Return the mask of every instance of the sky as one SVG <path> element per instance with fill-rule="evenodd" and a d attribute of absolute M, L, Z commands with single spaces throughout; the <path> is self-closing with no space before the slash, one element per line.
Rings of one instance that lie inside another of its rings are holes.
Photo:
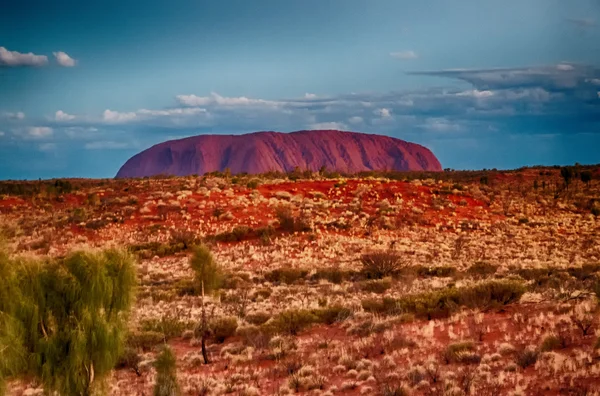
<path fill-rule="evenodd" d="M 161 141 L 202 134 L 238 134 L 265 130 L 286 132 L 310 129 L 333 129 L 382 134 L 425 145 L 432 150 L 446 169 L 509 169 L 523 166 L 600 163 L 600 0 L 328 0 L 246 0 L 104 1 L 100 2 L 5 0 L 0 13 L 0 179 L 29 179 L 61 177 L 113 177 L 127 158 Z"/>

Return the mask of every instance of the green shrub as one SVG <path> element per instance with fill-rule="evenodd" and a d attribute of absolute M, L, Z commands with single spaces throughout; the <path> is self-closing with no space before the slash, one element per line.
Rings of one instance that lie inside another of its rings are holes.
<path fill-rule="evenodd" d="M 280 269 L 276 269 L 270 272 L 265 273 L 264 277 L 267 281 L 275 283 L 279 283 L 292 284 L 301 279 L 303 279 L 307 276 L 309 272 L 308 270 L 292 268 L 282 268 Z"/>
<path fill-rule="evenodd" d="M 168 340 L 172 338 L 179 337 L 185 330 L 192 329 L 194 326 L 192 322 L 181 320 L 168 314 L 158 319 L 147 319 L 140 322 L 140 329 L 144 332 L 156 332 L 162 334 L 164 339 Z"/>
<path fill-rule="evenodd" d="M 365 254 L 361 256 L 361 262 L 363 266 L 363 272 L 370 278 L 379 279 L 396 274 L 401 270 L 405 263 L 400 254 L 392 251 L 385 251 L 381 252 L 377 252 Z"/>
<path fill-rule="evenodd" d="M 330 325 L 336 322 L 342 321 L 346 319 L 352 315 L 352 311 L 349 309 L 339 305 L 334 305 L 336 306 L 332 306 L 316 310 L 313 312 L 319 322 L 324 323 Z"/>
<path fill-rule="evenodd" d="M 564 344 L 562 343 L 565 341 L 558 336 L 553 334 L 550 335 L 546 336 L 543 340 L 539 348 L 540 352 L 546 352 L 562 348 Z"/>
<path fill-rule="evenodd" d="M 177 380 L 177 374 L 176 359 L 170 347 L 165 345 L 154 363 L 154 366 L 156 370 L 156 380 L 153 392 L 153 396 L 176 396 L 180 394 L 179 386 Z"/>
<path fill-rule="evenodd" d="M 222 280 L 222 272 L 218 264 L 214 260 L 209 248 L 203 245 L 201 245 L 194 248 L 192 256 L 190 260 L 190 264 L 195 273 L 195 279 L 199 292 L 203 288 L 204 292 L 208 294 L 216 290 L 221 286 Z"/>
<path fill-rule="evenodd" d="M 511 303 L 516 302 L 525 291 L 525 287 L 520 282 L 503 280 L 491 280 L 467 287 L 459 288 L 453 287 L 437 291 L 408 295 L 398 299 L 386 298 L 379 300 L 368 299 L 361 302 L 365 311 L 382 314 L 393 314 L 410 313 L 430 319 L 437 317 L 446 317 L 461 307 L 465 307 L 473 309 L 477 308 L 481 309 L 497 307 Z"/>
<path fill-rule="evenodd" d="M 297 335 L 300 331 L 318 320 L 318 319 L 310 310 L 298 309 L 292 309 L 281 312 L 271 320 L 268 324 L 273 328 L 276 333 L 284 333 L 292 335 Z"/>
<path fill-rule="evenodd" d="M 384 299 L 366 299 L 362 301 L 362 306 L 365 311 L 380 314 L 398 314 L 402 313 L 398 304 L 398 300 L 387 297 L 382 298 Z"/>
<path fill-rule="evenodd" d="M 234 335 L 238 326 L 236 318 L 232 317 L 223 317 L 214 320 L 210 322 L 209 327 L 211 334 L 218 343 L 224 343 L 225 339 Z"/>
<path fill-rule="evenodd" d="M 253 325 L 261 325 L 266 322 L 271 318 L 271 315 L 265 312 L 255 312 L 257 313 L 253 313 L 246 315 L 244 319 L 249 323 Z"/>
<path fill-rule="evenodd" d="M 464 341 L 462 342 L 454 343 L 449 345 L 444 352 L 444 359 L 447 364 L 452 363 L 465 363 L 469 364 L 474 363 L 478 363 L 481 361 L 481 357 L 475 353 L 476 349 L 474 343 L 470 341 Z"/>
<path fill-rule="evenodd" d="M 505 280 L 494 280 L 480 283 L 473 286 L 460 289 L 460 304 L 470 308 L 493 308 L 497 307 L 518 301 L 526 289 L 520 282 Z"/>

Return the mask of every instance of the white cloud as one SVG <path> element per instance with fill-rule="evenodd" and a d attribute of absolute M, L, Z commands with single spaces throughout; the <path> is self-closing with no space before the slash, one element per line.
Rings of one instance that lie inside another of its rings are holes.
<path fill-rule="evenodd" d="M 87 127 L 76 126 L 72 127 L 64 128 L 64 134 L 70 138 L 78 138 L 89 139 L 92 134 L 92 137 L 94 132 L 98 132 L 98 129 L 94 127 Z"/>
<path fill-rule="evenodd" d="M 559 64 L 556 66 L 557 70 L 564 71 L 570 71 L 574 70 L 574 68 L 573 66 L 569 64 L 566 64 L 562 63 L 564 64 Z"/>
<path fill-rule="evenodd" d="M 21 112 L 6 112 L 0 114 L 1 118 L 4 118 L 12 120 L 21 120 L 25 119 L 25 113 Z"/>
<path fill-rule="evenodd" d="M 353 116 L 348 119 L 348 123 L 349 122 L 352 124 L 359 124 L 363 122 L 364 121 L 362 117 L 357 116 Z"/>
<path fill-rule="evenodd" d="M 203 113 L 207 113 L 207 110 L 202 108 L 173 108 L 175 109 L 160 110 L 156 110 L 142 109 L 138 110 L 137 114 L 141 115 L 156 116 L 160 117 L 161 116 L 180 116 L 194 115 Z"/>
<path fill-rule="evenodd" d="M 55 150 L 57 146 L 56 145 L 55 143 L 43 143 L 38 146 L 38 149 L 41 151 L 48 152 L 46 151 L 51 151 Z"/>
<path fill-rule="evenodd" d="M 317 95 L 315 94 L 309 93 L 305 93 L 304 98 L 307 99 L 313 99 L 317 98 Z"/>
<path fill-rule="evenodd" d="M 188 106 L 207 106 L 211 105 L 222 106 L 254 106 L 259 105 L 276 106 L 280 104 L 280 102 L 259 99 L 255 99 L 244 97 L 224 97 L 214 92 L 213 91 L 209 97 L 201 97 L 194 95 L 177 95 L 176 98 L 181 104 Z"/>
<path fill-rule="evenodd" d="M 391 52 L 390 55 L 391 57 L 402 60 L 411 60 L 416 59 L 419 57 L 415 51 L 411 50 L 405 50 L 407 51 Z"/>
<path fill-rule="evenodd" d="M 5 132 L 1 131 L 0 132 L 0 137 L 5 135 Z"/>
<path fill-rule="evenodd" d="M 429 131 L 440 132 L 460 131 L 460 125 L 452 123 L 448 120 L 444 118 L 437 118 L 427 118 L 424 123 L 419 126 Z"/>
<path fill-rule="evenodd" d="M 32 138 L 43 138 L 48 137 L 53 135 L 53 129 L 49 127 L 41 126 L 37 126 L 35 127 L 30 127 L 26 129 L 26 135 Z"/>
<path fill-rule="evenodd" d="M 594 85 L 596 85 L 600 86 L 600 78 L 593 78 L 591 79 L 586 79 L 585 81 Z"/>
<path fill-rule="evenodd" d="M 473 90 L 463 91 L 456 94 L 456 96 L 464 96 L 478 98 L 485 98 L 490 97 L 494 95 L 494 92 L 489 90 L 479 90 L 475 89 Z"/>
<path fill-rule="evenodd" d="M 131 144 L 126 142 L 106 141 L 94 141 L 96 142 L 85 143 L 84 148 L 89 150 L 112 149 L 125 149 L 133 147 Z"/>
<path fill-rule="evenodd" d="M 113 111 L 107 108 L 103 113 L 103 121 L 110 123 L 118 123 L 131 121 L 137 118 L 137 114 L 133 112 L 123 112 Z"/>
<path fill-rule="evenodd" d="M 56 52 L 52 52 L 58 64 L 64 67 L 72 67 L 76 65 L 77 61 L 69 56 L 67 53 L 60 51 Z"/>
<path fill-rule="evenodd" d="M 383 118 L 390 118 L 391 116 L 391 112 L 389 109 L 385 108 L 381 108 L 376 110 L 373 113 Z"/>
<path fill-rule="evenodd" d="M 315 130 L 347 130 L 348 128 L 344 123 L 338 122 L 322 122 L 320 123 L 315 123 L 310 125 L 308 129 Z"/>
<path fill-rule="evenodd" d="M 55 120 L 58 121 L 70 121 L 76 118 L 74 115 L 71 115 L 62 111 L 63 110 L 58 110 L 55 114 Z"/>
<path fill-rule="evenodd" d="M 21 53 L 17 51 L 9 51 L 4 47 L 0 47 L 0 66 L 7 66 L 11 67 L 24 66 L 42 66 L 47 64 L 48 60 L 47 56 L 43 55 L 38 55 L 31 53 Z"/>

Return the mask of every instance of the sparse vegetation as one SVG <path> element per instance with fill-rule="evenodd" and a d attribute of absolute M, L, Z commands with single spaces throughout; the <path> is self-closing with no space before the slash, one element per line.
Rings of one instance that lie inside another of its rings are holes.
<path fill-rule="evenodd" d="M 299 169 L 289 174 L 231 175 L 222 172 L 204 176 L 70 182 L 63 192 L 54 182 L 16 182 L 0 195 L 0 228 L 6 239 L 1 279 L 20 279 L 0 289 L 0 300 L 12 308 L 22 291 L 8 286 L 26 284 L 23 269 L 52 275 L 53 292 L 44 309 L 64 304 L 54 298 L 73 286 L 64 265 L 73 246 L 123 245 L 137 260 L 137 297 L 131 308 L 120 312 L 118 347 L 110 346 L 111 368 L 95 370 L 90 391 L 114 394 L 151 394 L 159 379 L 166 393 L 252 395 L 318 391 L 322 394 L 530 394 L 536 390 L 556 394 L 587 388 L 589 393 L 598 391 L 598 304 L 600 300 L 598 225 L 593 213 L 598 204 L 597 167 L 575 166 L 567 187 L 560 168 L 527 168 L 515 171 L 375 172 L 349 176 L 324 170 L 318 174 Z M 43 328 L 22 333 L 19 316 L 0 310 L 0 369 L 7 394 L 36 394 L 39 386 L 51 392 L 53 388 L 31 371 L 23 358 L 24 333 L 43 341 L 45 333 L 57 334 L 55 313 L 43 316 Z M 175 374 L 159 375 L 157 363 L 167 345 L 170 349 Z M 68 323 L 58 333 L 72 333 L 75 327 Z M 34 287 L 23 291 L 30 297 L 39 286 Z M 71 309 L 79 312 L 80 300 Z"/>

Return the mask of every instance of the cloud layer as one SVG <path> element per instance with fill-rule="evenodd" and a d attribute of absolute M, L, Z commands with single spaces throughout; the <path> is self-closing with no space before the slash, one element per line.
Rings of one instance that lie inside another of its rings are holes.
<path fill-rule="evenodd" d="M 0 66 L 12 67 L 27 66 L 33 67 L 46 65 L 48 62 L 47 56 L 43 55 L 37 55 L 31 52 L 27 53 L 21 53 L 17 51 L 9 51 L 4 47 L 0 47 Z"/>
<path fill-rule="evenodd" d="M 417 90 L 376 93 L 353 93 L 327 96 L 304 94 L 296 98 L 279 99 L 223 96 L 215 92 L 209 94 L 183 93 L 171 99 L 173 107 L 131 110 L 107 109 L 97 114 L 72 114 L 66 109 L 58 110 L 43 120 L 27 117 L 20 112 L 0 113 L 1 142 L 19 145 L 29 144 L 44 152 L 59 150 L 65 146 L 102 153 L 115 150 L 126 155 L 168 139 L 207 133 L 244 133 L 265 130 L 288 131 L 307 129 L 335 129 L 386 134 L 425 145 L 433 149 L 445 165 L 453 167 L 467 167 L 471 164 L 499 161 L 513 153 L 502 153 L 501 148 L 513 145 L 511 150 L 535 149 L 530 159 L 542 158 L 548 152 L 560 153 L 564 146 L 585 139 L 600 142 L 600 70 L 590 66 L 568 63 L 547 66 L 499 69 L 468 69 L 438 70 L 411 73 L 469 83 L 470 87 L 454 88 L 435 87 Z"/>
<path fill-rule="evenodd" d="M 39 67 L 49 65 L 48 56 L 35 54 L 31 52 L 27 53 L 23 53 L 16 51 L 10 51 L 4 47 L 0 47 L 0 67 Z M 71 57 L 66 53 L 61 51 L 53 52 L 54 57 L 57 64 L 64 67 L 72 67 L 76 65 L 76 60 Z"/>

